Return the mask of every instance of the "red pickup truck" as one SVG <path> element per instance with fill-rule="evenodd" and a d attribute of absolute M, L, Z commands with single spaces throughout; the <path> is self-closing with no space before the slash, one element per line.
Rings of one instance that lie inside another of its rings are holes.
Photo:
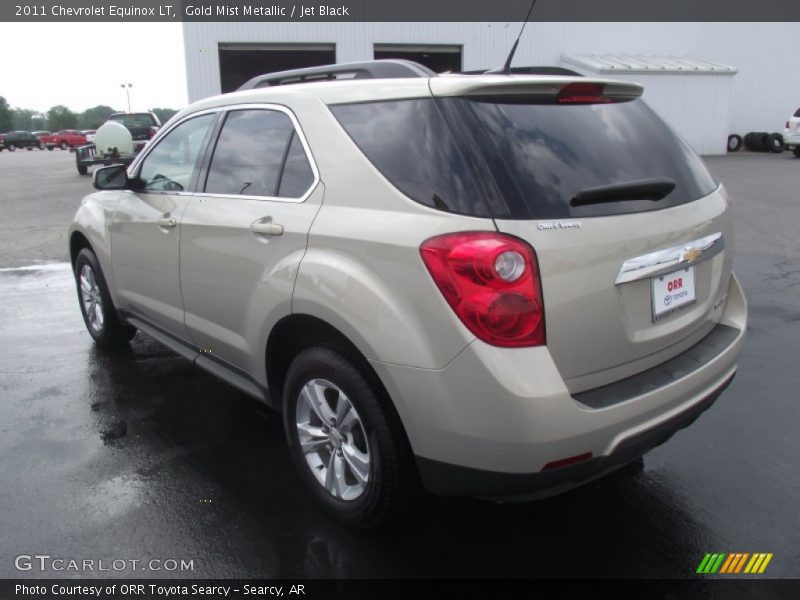
<path fill-rule="evenodd" d="M 64 150 L 79 147 L 87 144 L 87 140 L 86 136 L 82 131 L 76 130 L 63 130 L 53 134 L 53 144 Z"/>
<path fill-rule="evenodd" d="M 55 135 L 48 131 L 34 131 L 32 132 L 47 148 L 47 149 L 52 151 L 55 145 Z"/>

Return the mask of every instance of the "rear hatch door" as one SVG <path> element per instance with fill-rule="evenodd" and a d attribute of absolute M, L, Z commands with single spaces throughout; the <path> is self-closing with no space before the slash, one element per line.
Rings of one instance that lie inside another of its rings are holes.
<path fill-rule="evenodd" d="M 730 275 L 730 245 L 731 223 L 726 195 L 690 147 L 639 98 L 641 87 L 580 80 L 565 94 L 562 90 L 574 82 L 558 80 L 551 84 L 516 82 L 498 83 L 454 93 L 445 86 L 438 91 L 446 112 L 466 124 L 498 191 L 493 208 L 498 229 L 528 241 L 537 253 L 544 297 L 547 345 L 570 390 L 577 392 L 621 379 L 667 360 L 703 338 L 720 319 Z"/>

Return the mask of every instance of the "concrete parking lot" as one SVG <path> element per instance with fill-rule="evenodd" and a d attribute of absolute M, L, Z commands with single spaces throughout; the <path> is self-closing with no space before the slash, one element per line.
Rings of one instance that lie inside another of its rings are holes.
<path fill-rule="evenodd" d="M 789 155 L 738 154 L 706 159 L 709 167 L 731 192 L 736 226 L 735 268 L 750 301 L 751 328 L 736 380 L 718 402 L 698 422 L 646 456 L 644 471 L 629 469 L 564 495 L 538 502 L 504 505 L 479 500 L 428 498 L 409 520 L 388 530 L 355 532 L 329 520 L 314 507 L 291 468 L 279 417 L 140 334 L 128 349 L 112 355 L 96 350 L 83 326 L 68 265 L 65 229 L 83 194 L 91 190 L 90 178 L 77 176 L 71 153 L 34 151 L 0 154 L 0 291 L 0 395 L 0 523 L 0 577 L 59 576 L 60 572 L 20 572 L 14 568 L 14 556 L 39 553 L 67 559 L 193 560 L 192 572 L 142 572 L 132 565 L 112 574 L 142 576 L 265 577 L 626 577 L 691 578 L 705 552 L 774 552 L 766 577 L 800 577 L 799 531 L 800 379 L 800 161 Z"/>

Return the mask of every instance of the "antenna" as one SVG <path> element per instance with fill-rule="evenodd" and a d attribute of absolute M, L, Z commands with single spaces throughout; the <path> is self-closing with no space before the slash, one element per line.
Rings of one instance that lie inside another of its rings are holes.
<path fill-rule="evenodd" d="M 506 75 L 510 74 L 511 70 L 511 63 L 516 51 L 521 37 L 527 24 L 535 4 L 537 0 L 532 0 L 530 7 L 517 37 L 511 49 L 502 69 L 499 72 Z M 496 69 L 489 72 L 498 72 Z"/>

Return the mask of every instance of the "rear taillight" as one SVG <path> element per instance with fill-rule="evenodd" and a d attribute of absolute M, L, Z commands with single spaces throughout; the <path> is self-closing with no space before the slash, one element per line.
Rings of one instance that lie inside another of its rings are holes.
<path fill-rule="evenodd" d="M 561 88 L 557 95 L 556 100 L 558 104 L 603 104 L 613 102 L 612 98 L 604 95 L 605 84 L 577 82 L 568 84 Z"/>
<path fill-rule="evenodd" d="M 786 121 L 785 126 L 786 129 L 789 129 L 790 127 L 790 122 L 788 121 Z"/>
<path fill-rule="evenodd" d="M 468 232 L 438 236 L 425 241 L 420 248 L 421 256 L 434 281 L 448 303 L 467 328 L 480 339 L 495 346 L 510 347 L 540 346 L 545 344 L 545 326 L 542 295 L 536 254 L 528 244 L 517 238 L 499 233 L 483 232 Z"/>

